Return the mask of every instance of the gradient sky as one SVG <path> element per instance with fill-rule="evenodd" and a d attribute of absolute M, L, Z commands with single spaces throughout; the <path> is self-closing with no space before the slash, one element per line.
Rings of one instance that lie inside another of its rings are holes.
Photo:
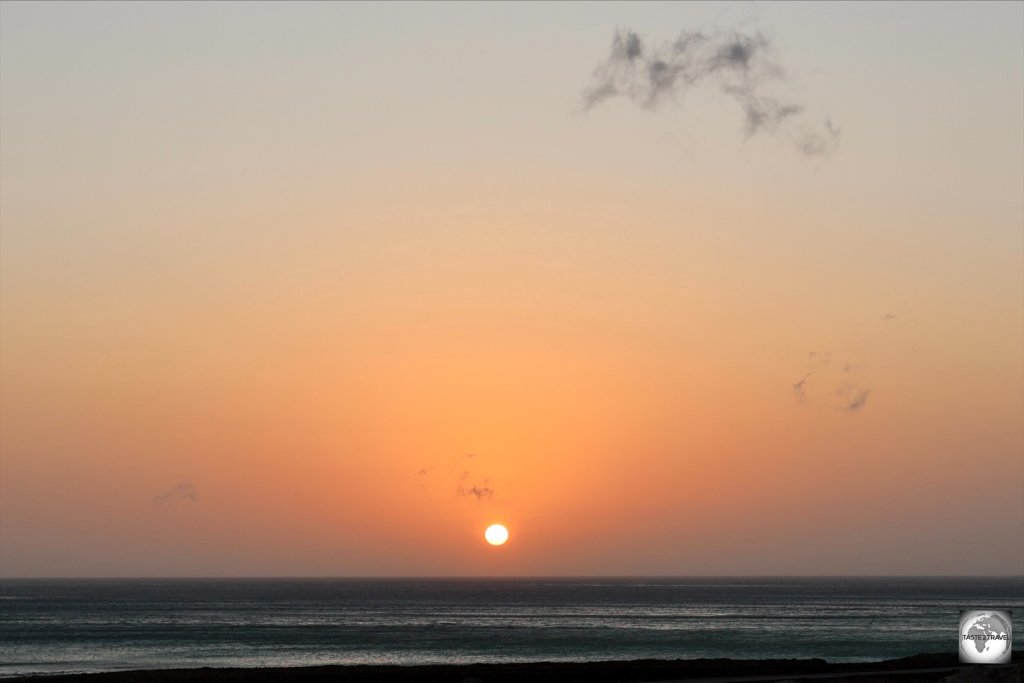
<path fill-rule="evenodd" d="M 1024 574 L 1024 4 L 305 4 L 4 4 L 0 11 L 0 574 L 7 576 L 814 574 Z M 582 99 L 618 30 L 633 30 L 652 46 L 690 31 L 765 36 L 785 74 L 765 87 L 805 110 L 776 130 L 745 134 L 743 108 L 711 81 L 653 107 L 615 97 L 586 110 Z M 828 117 L 840 132 L 834 152 L 808 157 L 794 143 L 798 124 L 819 131 Z M 513 538 L 500 550 L 483 544 L 483 528 L 496 520 L 508 524 Z"/>

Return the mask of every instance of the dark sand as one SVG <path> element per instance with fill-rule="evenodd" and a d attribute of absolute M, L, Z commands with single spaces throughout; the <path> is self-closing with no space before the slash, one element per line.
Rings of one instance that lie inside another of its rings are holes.
<path fill-rule="evenodd" d="M 222 668 L 176 669 L 66 675 L 21 677 L 7 680 L 55 683 L 191 683 L 197 682 L 226 683 L 244 682 L 265 683 L 393 683 L 510 683 L 521 681 L 528 683 L 599 683 L 657 681 L 794 681 L 798 680 L 869 683 L 920 683 L 938 681 L 950 683 L 1018 683 L 1024 679 L 1024 658 L 1015 655 L 1012 666 L 961 665 L 954 653 L 916 655 L 900 659 L 861 664 L 829 663 L 820 659 L 761 660 L 704 659 L 698 660 L 654 660 L 560 663 L 487 664 L 418 666 L 335 666 L 241 669 Z"/>

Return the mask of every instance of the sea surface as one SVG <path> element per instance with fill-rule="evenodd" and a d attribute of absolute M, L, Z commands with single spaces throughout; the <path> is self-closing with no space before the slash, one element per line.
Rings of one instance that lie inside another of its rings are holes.
<path fill-rule="evenodd" d="M 880 660 L 925 652 L 956 651 L 960 609 L 1015 609 L 1018 634 L 1024 631 L 1024 579 L 1020 578 L 791 578 L 667 578 L 651 579 L 536 578 L 530 579 L 0 580 L 0 675 L 154 668 L 398 663 L 402 664 L 713 657 L 758 658 L 820 657 L 832 661 Z M 1014 636 L 1015 648 L 1024 647 L 1020 634 Z"/>

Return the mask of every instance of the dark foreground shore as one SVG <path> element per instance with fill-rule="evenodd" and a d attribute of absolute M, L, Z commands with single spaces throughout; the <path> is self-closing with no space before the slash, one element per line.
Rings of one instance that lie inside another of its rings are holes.
<path fill-rule="evenodd" d="M 27 676 L 8 680 L 53 683 L 234 683 L 238 682 L 269 683 L 509 683 L 520 681 L 528 683 L 617 683 L 651 681 L 737 681 L 817 681 L 871 683 L 919 683 L 943 681 L 949 683 L 1015 683 L 1024 680 L 1024 663 L 1019 655 L 1014 657 L 1014 664 L 1002 666 L 961 665 L 954 653 L 920 654 L 900 659 L 868 663 L 829 663 L 820 659 L 757 660 L 714 659 L 450 665 L 413 666 L 327 666 L 292 668 L 235 669 L 225 668 L 177 669 L 44 676 Z"/>

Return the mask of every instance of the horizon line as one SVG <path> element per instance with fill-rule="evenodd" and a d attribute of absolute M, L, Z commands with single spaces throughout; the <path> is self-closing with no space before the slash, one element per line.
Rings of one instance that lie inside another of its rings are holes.
<path fill-rule="evenodd" d="M 640 579 L 653 580 L 680 579 L 713 579 L 717 580 L 740 579 L 907 579 L 1024 579 L 1024 573 L 1014 574 L 992 574 L 974 575 L 952 574 L 723 574 L 648 574 L 621 575 L 607 574 L 466 575 L 254 575 L 133 575 L 51 576 L 0 576 L 0 581 L 49 581 L 128 580 L 142 581 L 147 580 L 521 580 L 538 579 L 559 580 L 566 579 L 619 580 Z"/>

